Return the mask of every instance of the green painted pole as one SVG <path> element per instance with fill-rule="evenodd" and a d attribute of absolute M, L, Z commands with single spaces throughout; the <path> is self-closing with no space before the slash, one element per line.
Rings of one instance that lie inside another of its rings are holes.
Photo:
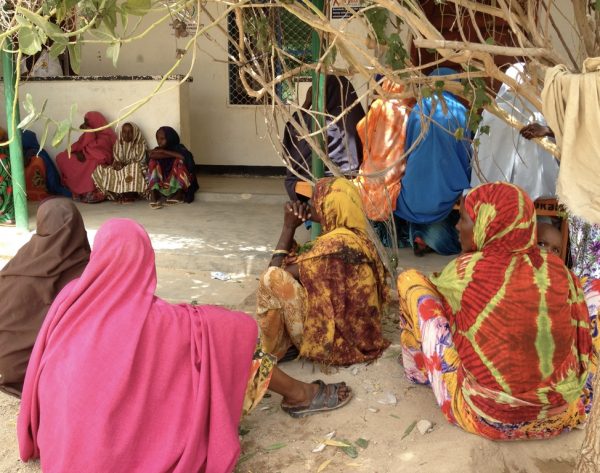
<path fill-rule="evenodd" d="M 5 106 L 6 112 L 8 135 L 11 140 L 9 147 L 10 162 L 16 225 L 18 229 L 28 230 L 28 212 L 24 171 L 21 132 L 16 128 L 20 120 L 20 115 L 18 102 L 13 116 L 13 103 L 15 95 L 15 82 L 16 78 L 15 63 L 15 55 L 4 50 L 4 47 L 1 52 L 2 57 L 4 92 Z"/>
<path fill-rule="evenodd" d="M 324 118 L 325 98 L 325 75 L 321 72 L 312 71 L 312 98 L 313 110 L 316 103 L 317 120 L 313 122 L 313 131 L 323 128 L 325 122 Z M 324 176 L 324 164 L 317 152 L 313 149 L 311 166 L 313 176 L 318 179 Z M 311 49 L 313 61 L 317 62 L 321 56 L 322 48 L 320 36 L 316 30 L 312 30 Z M 320 235 L 321 231 L 321 225 L 313 222 L 311 229 L 311 238 L 314 239 Z M 325 146 L 326 140 L 322 133 L 317 136 L 318 145 L 324 153 L 326 150 Z M 324 0 L 312 0 L 315 7 L 322 11 L 324 7 Z"/>

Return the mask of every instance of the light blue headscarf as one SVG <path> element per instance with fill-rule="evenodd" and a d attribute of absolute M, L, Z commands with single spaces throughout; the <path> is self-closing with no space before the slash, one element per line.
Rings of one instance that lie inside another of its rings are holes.
<path fill-rule="evenodd" d="M 414 146 L 407 159 L 407 165 L 395 212 L 399 217 L 413 223 L 429 224 L 441 221 L 448 216 L 463 190 L 470 187 L 470 165 L 472 150 L 469 140 L 470 134 L 467 128 L 467 110 L 452 93 L 442 92 L 446 107 L 438 95 L 423 99 L 415 105 L 409 116 L 406 136 L 405 151 L 409 151 Z M 449 68 L 440 68 L 433 71 L 429 76 L 443 76 L 457 73 Z M 457 140 L 454 134 L 458 128 L 464 129 L 464 139 Z M 420 137 L 422 127 L 427 131 L 421 140 Z"/>

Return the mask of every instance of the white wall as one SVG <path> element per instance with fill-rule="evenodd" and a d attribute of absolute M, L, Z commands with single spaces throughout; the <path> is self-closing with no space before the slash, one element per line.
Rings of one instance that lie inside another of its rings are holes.
<path fill-rule="evenodd" d="M 21 98 L 21 117 L 26 116 L 23 107 L 23 100 L 27 92 L 31 94 L 37 110 L 41 108 L 43 101 L 47 100 L 45 114 L 58 121 L 69 117 L 71 103 L 77 103 L 78 108 L 74 118 L 74 125 L 82 124 L 84 113 L 94 110 L 101 112 L 110 122 L 126 112 L 126 108 L 137 99 L 150 95 L 159 82 L 158 80 L 131 81 L 111 80 L 62 80 L 60 81 L 32 81 L 22 83 L 20 90 Z M 161 125 L 168 123 L 182 132 L 182 142 L 189 142 L 189 117 L 185 115 L 186 106 L 180 107 L 180 103 L 185 102 L 187 83 L 179 86 L 177 81 L 167 81 L 159 94 L 143 107 L 124 120 L 136 123 L 142 131 L 150 148 L 156 147 L 155 132 Z M 54 129 L 52 125 L 44 147 L 53 157 L 67 146 L 64 141 L 57 150 L 50 145 Z M 41 141 L 45 123 L 39 120 L 30 127 Z M 5 108 L 0 106 L 0 123 L 6 123 Z M 72 141 L 77 140 L 78 134 L 71 136 Z M 2 83 L 0 89 L 3 95 Z"/>
<path fill-rule="evenodd" d="M 276 166 L 282 165 L 265 133 L 264 119 L 258 107 L 228 106 L 228 74 L 225 36 L 216 29 L 212 29 L 210 34 L 213 41 L 201 37 L 197 50 L 197 59 L 192 71 L 193 81 L 189 86 L 190 142 L 185 144 L 191 146 L 197 164 L 224 165 L 261 165 Z M 105 55 L 106 46 L 87 44 L 82 53 L 81 75 L 153 75 L 164 74 L 175 62 L 176 47 L 184 47 L 186 39 L 176 39 L 168 23 L 164 23 L 142 39 L 122 46 L 117 70 Z M 191 50 L 183 63 L 174 73 L 187 73 L 191 58 Z M 170 125 L 168 116 L 158 115 L 163 125 Z M 223 10 L 222 6 L 210 5 L 214 15 Z M 144 92 L 138 90 L 130 99 L 139 99 Z M 151 16 L 143 21 L 147 24 L 157 18 Z M 202 21 L 209 22 L 205 16 Z M 224 20 L 223 27 L 227 28 Z"/>

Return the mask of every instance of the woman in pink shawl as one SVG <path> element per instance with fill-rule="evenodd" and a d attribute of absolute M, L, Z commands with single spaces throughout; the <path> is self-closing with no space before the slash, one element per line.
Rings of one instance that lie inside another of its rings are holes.
<path fill-rule="evenodd" d="M 108 165 L 112 164 L 113 155 L 112 154 L 113 146 L 117 139 L 115 132 L 110 127 L 99 131 L 91 132 L 84 132 L 80 138 L 71 146 L 71 155 L 66 151 L 59 153 L 56 158 L 56 163 L 61 175 L 64 184 L 72 191 L 74 200 L 89 203 L 101 202 L 105 199 L 104 194 L 98 190 L 92 179 L 92 174 L 98 165 Z M 100 128 L 107 125 L 108 121 L 100 112 L 92 111 L 85 114 L 84 121 L 80 128 L 84 130 Z"/>
<path fill-rule="evenodd" d="M 82 276 L 65 287 L 53 303 L 38 336 L 27 370 L 18 425 L 20 456 L 25 461 L 39 456 L 44 472 L 129 473 L 227 473 L 232 471 L 240 451 L 238 429 L 242 408 L 256 406 L 257 398 L 247 403 L 244 398 L 261 395 L 270 379 L 269 388 L 283 395 L 283 403 L 316 412 L 337 408 L 349 402 L 352 391 L 342 383 L 326 385 L 319 381 L 309 384 L 294 380 L 275 367 L 271 357 L 255 349 L 258 332 L 256 322 L 247 315 L 212 306 L 172 305 L 155 296 L 156 283 L 155 256 L 148 235 L 139 224 L 127 219 L 112 219 L 103 225 L 96 235 L 90 261 Z"/>

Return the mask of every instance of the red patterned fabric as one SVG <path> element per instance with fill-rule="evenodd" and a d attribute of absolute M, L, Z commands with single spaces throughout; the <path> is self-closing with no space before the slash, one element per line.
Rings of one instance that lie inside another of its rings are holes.
<path fill-rule="evenodd" d="M 494 183 L 477 187 L 465 198 L 465 210 L 474 222 L 474 251 L 461 256 L 449 264 L 440 276 L 431 280 L 444 297 L 454 342 L 461 362 L 458 377 L 467 404 L 491 423 L 518 423 L 540 419 L 565 412 L 580 396 L 587 377 L 592 342 L 590 333 L 588 312 L 580 284 L 557 256 L 539 249 L 536 243 L 536 223 L 533 203 L 519 187 L 505 183 Z"/>

